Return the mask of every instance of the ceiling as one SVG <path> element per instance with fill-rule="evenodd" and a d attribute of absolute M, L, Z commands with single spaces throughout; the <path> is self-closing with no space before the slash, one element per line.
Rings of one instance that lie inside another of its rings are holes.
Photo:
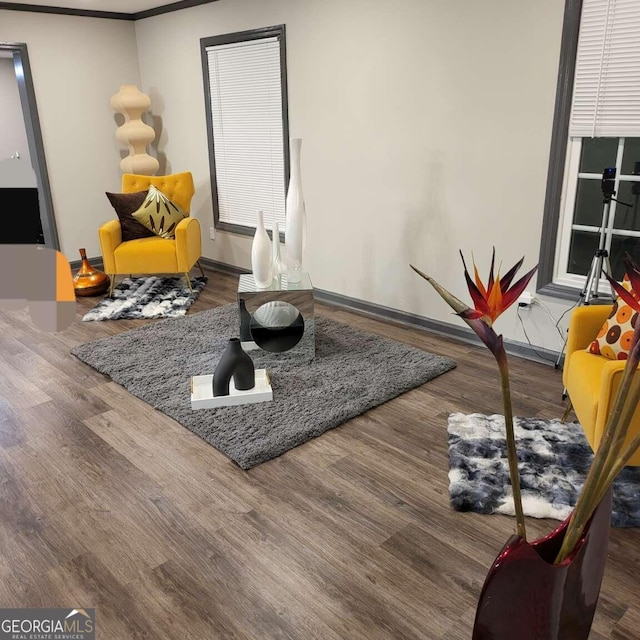
<path fill-rule="evenodd" d="M 10 2 L 4 3 L 0 3 L 0 7 L 13 4 L 43 6 L 85 11 L 94 11 L 133 14 L 164 6 L 175 3 L 171 0 L 10 0 Z"/>

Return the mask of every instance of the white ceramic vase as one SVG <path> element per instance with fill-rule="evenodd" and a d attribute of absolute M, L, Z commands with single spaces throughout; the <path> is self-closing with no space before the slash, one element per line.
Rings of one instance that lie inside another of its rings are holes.
<path fill-rule="evenodd" d="M 271 242 L 265 227 L 263 211 L 259 210 L 257 216 L 257 223 L 251 250 L 251 258 L 252 270 L 257 288 L 267 288 L 272 284 L 273 276 L 272 266 L 273 262 Z"/>
<path fill-rule="evenodd" d="M 121 160 L 120 167 L 123 172 L 145 175 L 154 175 L 160 166 L 157 159 L 147 153 L 147 145 L 153 141 L 156 135 L 154 129 L 142 120 L 143 113 L 150 107 L 151 103 L 149 96 L 140 91 L 136 85 L 122 85 L 118 93 L 112 96 L 110 102 L 112 109 L 124 115 L 126 121 L 116 129 L 116 140 L 129 147 L 129 155 Z"/>
<path fill-rule="evenodd" d="M 289 281 L 299 281 L 303 265 L 303 258 L 306 242 L 306 216 L 301 177 L 301 154 L 302 138 L 292 138 L 290 142 L 290 176 L 285 205 L 286 214 L 285 235 L 285 262 Z"/>
<path fill-rule="evenodd" d="M 274 278 L 277 278 L 283 271 L 280 240 L 279 224 L 277 220 L 274 220 L 272 230 L 272 274 Z"/>

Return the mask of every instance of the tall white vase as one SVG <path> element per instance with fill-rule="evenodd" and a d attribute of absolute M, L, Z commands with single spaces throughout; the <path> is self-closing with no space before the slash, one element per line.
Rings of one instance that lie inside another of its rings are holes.
<path fill-rule="evenodd" d="M 306 242 L 306 215 L 301 176 L 301 154 L 302 138 L 291 138 L 290 143 L 290 178 L 285 205 L 286 213 L 285 236 L 285 262 L 289 280 L 294 281 L 299 281 L 303 265 L 303 258 Z"/>
<path fill-rule="evenodd" d="M 256 229 L 252 244 L 251 255 L 252 270 L 257 288 L 268 288 L 272 283 L 273 277 L 272 264 L 273 264 L 271 243 L 264 224 L 263 210 L 259 210 L 257 216 L 257 222 Z"/>
<path fill-rule="evenodd" d="M 274 220 L 272 230 L 272 269 L 274 278 L 278 277 L 283 271 L 280 240 L 279 224 L 277 220 Z"/>

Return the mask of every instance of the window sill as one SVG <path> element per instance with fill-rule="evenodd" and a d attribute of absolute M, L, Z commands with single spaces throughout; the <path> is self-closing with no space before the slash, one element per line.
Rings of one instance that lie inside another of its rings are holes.
<path fill-rule="evenodd" d="M 255 227 L 249 227 L 242 225 L 233 224 L 224 222 L 215 222 L 215 229 L 218 231 L 222 231 L 241 235 L 252 236 L 255 234 Z"/>
<path fill-rule="evenodd" d="M 561 285 L 554 283 L 548 283 L 537 290 L 537 294 L 543 295 L 554 298 L 578 303 L 582 289 Z M 605 296 L 603 297 L 591 298 L 590 304 L 612 304 L 611 298 Z"/>
<path fill-rule="evenodd" d="M 223 222 L 216 222 L 215 227 L 216 231 L 221 231 L 252 237 L 255 235 L 255 227 L 251 227 Z M 280 231 L 280 242 L 284 244 L 285 237 L 283 231 Z M 266 229 L 270 239 L 272 239 L 272 229 Z"/>

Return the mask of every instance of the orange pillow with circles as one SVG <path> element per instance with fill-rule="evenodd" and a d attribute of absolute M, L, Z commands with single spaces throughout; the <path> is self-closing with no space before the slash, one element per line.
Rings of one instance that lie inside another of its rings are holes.
<path fill-rule="evenodd" d="M 610 314 L 602 326 L 595 340 L 586 348 L 589 353 L 601 355 L 613 360 L 627 360 L 633 337 L 635 327 L 639 314 L 618 296 L 613 306 Z M 630 283 L 626 274 L 621 285 L 630 291 Z"/>

